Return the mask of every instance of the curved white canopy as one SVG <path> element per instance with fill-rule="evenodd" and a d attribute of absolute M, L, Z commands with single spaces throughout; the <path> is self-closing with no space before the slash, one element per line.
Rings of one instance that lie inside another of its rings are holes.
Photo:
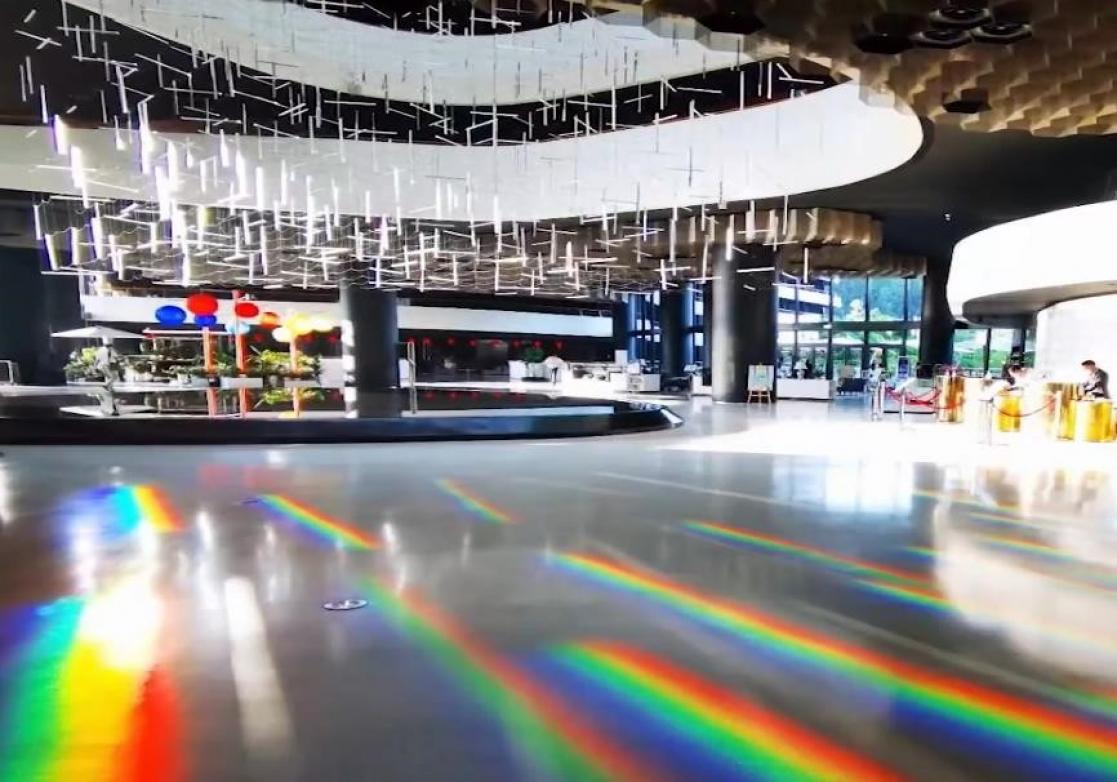
<path fill-rule="evenodd" d="M 159 168 L 169 189 L 162 192 L 183 204 L 306 211 L 327 206 L 341 213 L 472 221 L 549 219 L 768 198 L 834 187 L 879 175 L 909 160 L 923 143 L 919 119 L 892 106 L 866 103 L 857 84 L 846 84 L 794 99 L 738 111 L 595 135 L 512 146 L 484 147 L 416 145 L 391 142 L 219 136 L 202 134 L 157 134 L 142 145 L 135 134 L 118 137 L 112 129 L 67 131 L 70 146 L 79 151 L 68 156 L 56 153 L 50 128 L 0 127 L 0 188 L 65 194 L 85 192 L 94 197 L 160 201 Z M 141 172 L 141 147 L 156 151 L 146 173 Z"/>
<path fill-rule="evenodd" d="M 955 316 L 962 316 L 967 306 L 976 300 L 996 296 L 1027 303 L 1036 298 L 1037 292 L 1047 292 L 1040 298 L 1055 300 L 1117 289 L 1117 262 L 1111 250 L 1113 225 L 1117 223 L 1117 200 L 1055 211 L 998 225 L 967 237 L 955 246 L 948 287 L 948 299 Z M 1066 290 L 1066 295 L 1059 296 L 1059 289 Z"/>
<path fill-rule="evenodd" d="M 485 36 L 435 35 L 396 30 L 349 21 L 294 4 L 260 0 L 66 0 L 72 4 L 127 25 L 280 78 L 363 96 L 424 103 L 471 105 L 525 103 L 586 94 L 719 69 L 787 54 L 787 46 L 759 36 L 716 35 L 711 48 L 693 39 L 694 22 L 681 22 L 675 34 L 663 37 L 643 27 L 640 15 L 624 12 L 524 32 Z"/>

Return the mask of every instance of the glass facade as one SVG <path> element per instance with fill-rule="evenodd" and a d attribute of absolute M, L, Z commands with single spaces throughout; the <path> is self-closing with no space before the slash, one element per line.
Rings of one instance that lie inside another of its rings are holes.
<path fill-rule="evenodd" d="M 895 374 L 901 356 L 908 356 L 913 365 L 918 361 L 923 278 L 819 277 L 805 282 L 784 273 L 778 283 L 778 373 L 782 376 L 801 376 L 835 378 L 860 376 L 875 362 Z M 627 294 L 629 356 L 657 367 L 662 357 L 659 323 L 660 292 L 641 295 Z M 706 303 L 702 286 L 695 283 L 684 288 L 684 363 L 709 366 L 709 347 L 705 342 Z"/>
<path fill-rule="evenodd" d="M 836 277 L 819 277 L 805 284 L 786 276 L 780 287 L 780 365 L 777 371 L 783 376 L 803 376 L 837 378 L 859 376 L 875 362 L 885 367 L 889 373 L 895 373 L 901 356 L 908 356 L 914 365 L 918 360 L 920 320 L 922 308 L 923 278 Z"/>

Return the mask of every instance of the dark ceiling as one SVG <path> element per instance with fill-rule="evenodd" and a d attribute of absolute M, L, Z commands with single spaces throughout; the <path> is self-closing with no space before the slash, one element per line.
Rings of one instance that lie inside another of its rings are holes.
<path fill-rule="evenodd" d="M 790 205 L 808 207 L 817 206 L 870 212 L 885 221 L 885 245 L 896 252 L 925 255 L 934 261 L 947 260 L 955 243 L 966 235 L 994 224 L 1048 211 L 1111 198 L 1117 190 L 1117 135 L 1041 138 L 1019 131 L 984 133 L 924 123 L 926 138 L 922 151 L 908 164 L 876 178 L 847 186 L 795 196 Z"/>
<path fill-rule="evenodd" d="M 927 256 L 933 262 L 947 262 L 954 244 L 969 233 L 996 223 L 1059 208 L 1100 200 L 1117 190 L 1117 177 L 1110 174 L 1117 171 L 1117 135 L 1038 138 L 1019 131 L 984 133 L 925 123 L 927 139 L 918 157 L 900 169 L 862 183 L 793 197 L 790 206 L 815 206 L 869 212 L 884 220 L 885 246 L 896 253 Z M 0 39 L 5 45 L 0 57 L 0 113 L 7 122 L 37 122 L 38 107 L 19 95 L 19 71 L 31 53 L 38 69 L 37 80 L 51 82 L 51 102 L 72 100 L 76 112 L 94 122 L 100 114 L 100 92 L 108 86 L 104 71 L 99 66 L 72 62 L 68 39 L 61 37 L 63 46 L 45 46 L 46 51 L 36 51 L 37 41 L 17 32 L 22 28 L 42 35 L 58 24 L 59 4 L 25 0 L 7 0 L 0 9 Z M 149 37 L 124 35 L 114 38 L 114 45 L 128 45 L 140 49 L 160 45 Z M 345 0 L 346 16 L 376 15 L 369 3 Z M 465 1 L 446 5 L 454 10 L 455 25 L 471 16 Z M 559 135 L 569 130 L 564 121 L 551 128 L 537 126 L 537 135 Z M 246 117 L 243 107 L 214 106 L 223 116 Z M 147 80 L 155 91 L 160 76 L 152 65 Z M 620 123 L 638 123 L 644 118 L 625 116 Z M 11 200 L 5 198 L 0 208 L 11 209 Z M 51 105 L 51 110 L 63 112 L 69 107 Z M 416 17 L 408 16 L 409 23 L 420 24 Z M 317 0 L 305 0 L 304 5 L 313 6 Z M 539 19 L 539 25 L 556 20 Z M 165 107 L 173 118 L 173 107 Z M 14 201 L 25 202 L 21 194 Z"/>

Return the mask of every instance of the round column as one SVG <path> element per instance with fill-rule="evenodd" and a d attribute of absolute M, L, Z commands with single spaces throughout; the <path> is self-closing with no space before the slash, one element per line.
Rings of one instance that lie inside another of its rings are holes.
<path fill-rule="evenodd" d="M 355 388 L 359 392 L 384 390 L 399 387 L 398 361 L 398 344 L 399 336 L 396 292 L 389 290 L 344 286 L 340 290 L 343 355 L 347 387 Z"/>
<path fill-rule="evenodd" d="M 752 365 L 776 366 L 777 348 L 777 292 L 774 250 L 769 247 L 751 245 L 746 248 L 732 248 L 730 259 L 726 259 L 724 246 L 711 247 L 710 253 L 717 256 L 717 274 L 712 284 L 712 324 L 711 332 L 712 395 L 716 402 L 745 402 L 748 394 L 748 368 Z"/>

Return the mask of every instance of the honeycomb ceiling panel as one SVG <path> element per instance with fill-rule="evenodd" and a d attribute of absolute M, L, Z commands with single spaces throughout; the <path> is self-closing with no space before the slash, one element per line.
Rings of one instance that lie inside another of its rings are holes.
<path fill-rule="evenodd" d="M 764 34 L 789 42 L 796 63 L 807 59 L 827 67 L 833 76 L 853 78 L 869 89 L 887 90 L 925 118 L 975 131 L 1023 130 L 1039 136 L 1109 133 L 1117 130 L 1114 114 L 1114 92 L 1117 87 L 1117 3 L 1112 0 L 987 0 L 739 0 L 732 8 L 750 12 L 764 23 Z M 646 20 L 650 8 L 653 16 L 685 13 L 686 2 L 643 2 Z M 972 24 L 951 24 L 947 18 L 972 7 L 978 19 Z M 942 49 L 922 45 L 926 33 L 953 40 Z M 611 8 L 627 5 L 613 1 Z"/>

